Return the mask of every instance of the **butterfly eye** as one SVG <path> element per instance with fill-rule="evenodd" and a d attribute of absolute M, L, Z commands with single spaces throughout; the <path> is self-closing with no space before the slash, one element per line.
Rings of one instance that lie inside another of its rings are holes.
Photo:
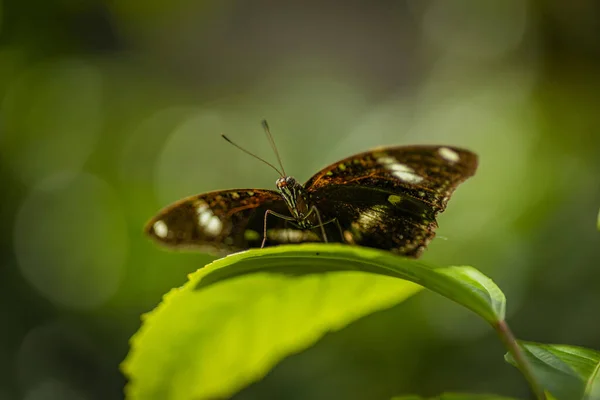
<path fill-rule="evenodd" d="M 287 177 L 286 180 L 287 185 L 292 186 L 294 186 L 296 184 L 296 180 L 292 177 Z"/>

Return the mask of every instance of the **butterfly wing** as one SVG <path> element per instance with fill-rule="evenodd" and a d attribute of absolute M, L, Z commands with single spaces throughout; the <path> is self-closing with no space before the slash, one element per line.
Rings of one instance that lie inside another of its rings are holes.
<path fill-rule="evenodd" d="M 437 227 L 436 215 L 445 210 L 448 201 L 457 186 L 474 174 L 477 168 L 477 155 L 467 150 L 445 146 L 409 146 L 382 148 L 352 156 L 327 167 L 315 175 L 306 183 L 305 187 L 324 220 L 337 219 L 342 242 L 390 250 L 407 256 L 418 257 L 433 238 Z"/>
<path fill-rule="evenodd" d="M 276 191 L 252 189 L 240 189 L 210 192 L 182 199 L 160 211 L 156 217 L 149 221 L 145 229 L 147 234 L 162 245 L 176 249 L 196 249 L 214 254 L 225 254 L 254 247 L 260 247 L 264 236 L 264 220 L 267 210 L 286 215 L 290 214 L 280 194 Z M 288 221 L 270 214 L 267 219 L 267 246 L 278 244 L 311 241 L 318 241 L 319 237 L 312 232 L 299 230 Z"/>

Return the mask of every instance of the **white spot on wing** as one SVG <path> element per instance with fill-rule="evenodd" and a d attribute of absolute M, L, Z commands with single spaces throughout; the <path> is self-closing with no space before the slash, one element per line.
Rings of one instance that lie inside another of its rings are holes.
<path fill-rule="evenodd" d="M 165 222 L 161 220 L 157 220 L 153 225 L 153 230 L 156 236 L 160 238 L 165 238 L 168 234 L 169 230 Z"/>
<path fill-rule="evenodd" d="M 393 175 L 405 182 L 415 184 L 421 182 L 424 178 L 414 173 L 402 171 L 395 171 L 397 172 L 393 172 Z"/>
<path fill-rule="evenodd" d="M 414 170 L 408 166 L 404 164 L 398 163 L 394 163 L 389 165 L 388 164 L 387 168 L 395 172 L 403 172 L 410 173 L 414 174 Z"/>
<path fill-rule="evenodd" d="M 404 164 L 398 162 L 395 158 L 388 156 L 383 156 L 376 159 L 381 164 L 387 169 L 391 171 L 393 175 L 404 182 L 415 184 L 421 182 L 424 178 L 419 175 L 410 167 Z"/>
<path fill-rule="evenodd" d="M 451 163 L 455 163 L 455 162 L 459 161 L 460 157 L 458 153 L 455 151 L 449 148 L 445 147 L 439 147 L 438 152 L 442 158 Z"/>
<path fill-rule="evenodd" d="M 273 238 L 284 239 L 290 242 L 298 242 L 302 240 L 306 236 L 303 231 L 290 229 L 283 229 L 281 230 L 272 230 L 271 234 Z"/>
<path fill-rule="evenodd" d="M 377 161 L 382 164 L 386 165 L 388 164 L 392 164 L 397 162 L 395 158 L 387 156 L 384 156 L 377 158 Z"/>
<path fill-rule="evenodd" d="M 199 214 L 207 210 L 208 210 L 209 207 L 207 203 L 203 201 L 199 200 L 196 204 L 197 208 L 197 213 Z"/>
<path fill-rule="evenodd" d="M 267 237 L 272 240 L 276 240 L 281 242 L 296 243 L 308 240 L 319 240 L 319 236 L 314 233 L 310 231 L 305 231 L 293 229 L 269 229 L 267 232 Z"/>
<path fill-rule="evenodd" d="M 203 211 L 198 213 L 198 223 L 202 226 L 206 226 L 210 221 L 213 217 L 212 212 L 208 211 Z"/>
<path fill-rule="evenodd" d="M 345 239 L 347 243 L 352 244 L 354 244 L 355 243 L 354 238 L 351 232 L 347 230 L 343 232 L 344 239 Z"/>
<path fill-rule="evenodd" d="M 374 226 L 378 224 L 381 220 L 382 213 L 386 210 L 379 206 L 374 206 L 370 208 L 363 211 L 359 216 L 357 221 L 358 225 L 358 228 L 363 229 L 369 229 Z"/>
<path fill-rule="evenodd" d="M 207 233 L 213 236 L 216 236 L 221 233 L 222 229 L 222 223 L 218 217 L 214 216 L 213 216 L 205 226 L 205 229 Z"/>
<path fill-rule="evenodd" d="M 220 234 L 222 230 L 223 226 L 221 221 L 210 209 L 207 203 L 200 201 L 197 205 L 196 211 L 198 218 L 198 224 L 204 229 L 204 233 L 210 236 L 216 236 Z"/>

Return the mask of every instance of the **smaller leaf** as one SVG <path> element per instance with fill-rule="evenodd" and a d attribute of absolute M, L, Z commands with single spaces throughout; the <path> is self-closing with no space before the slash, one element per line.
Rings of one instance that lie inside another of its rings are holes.
<path fill-rule="evenodd" d="M 479 394 L 457 393 L 445 393 L 440 395 L 426 398 L 415 395 L 411 395 L 399 396 L 394 397 L 390 400 L 515 400 L 517 399 L 508 397 L 489 394 Z"/>
<path fill-rule="evenodd" d="M 544 388 L 558 399 L 600 399 L 600 352 L 578 346 L 545 344 L 529 342 L 519 342 L 528 361 L 532 366 L 534 375 Z M 515 366 L 515 362 L 510 354 L 506 354 L 504 359 Z"/>

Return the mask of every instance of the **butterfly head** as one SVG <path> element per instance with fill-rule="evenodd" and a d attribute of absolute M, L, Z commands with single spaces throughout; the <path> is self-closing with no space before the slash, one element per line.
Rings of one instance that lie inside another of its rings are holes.
<path fill-rule="evenodd" d="M 277 188 L 281 191 L 285 189 L 286 188 L 292 188 L 296 186 L 299 186 L 298 182 L 293 177 L 289 176 L 283 176 L 277 180 L 276 183 Z"/>
<path fill-rule="evenodd" d="M 310 208 L 309 206 L 306 192 L 303 186 L 290 176 L 283 176 L 276 181 L 276 185 L 288 207 L 293 217 L 298 221 L 304 220 Z"/>
<path fill-rule="evenodd" d="M 283 176 L 276 180 L 276 186 L 284 198 L 289 207 L 290 204 L 295 204 L 295 200 L 302 191 L 303 187 L 291 176 Z"/>

